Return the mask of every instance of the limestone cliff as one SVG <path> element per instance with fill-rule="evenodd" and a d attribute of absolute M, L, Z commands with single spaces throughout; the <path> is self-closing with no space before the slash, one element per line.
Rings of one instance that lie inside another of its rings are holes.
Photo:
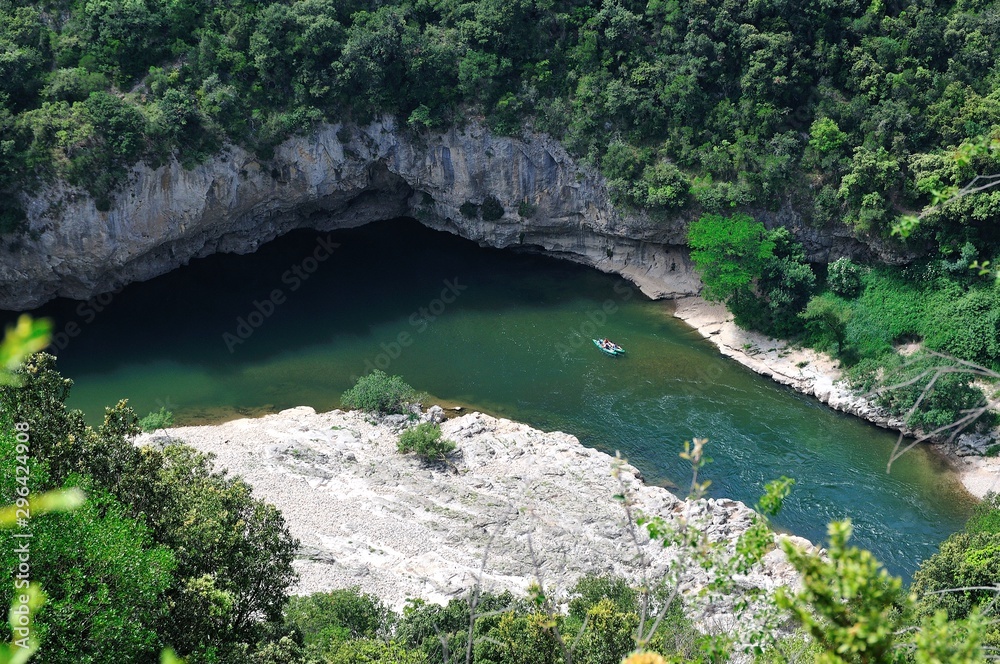
<path fill-rule="evenodd" d="M 231 421 L 221 425 L 172 428 L 167 435 L 216 456 L 216 465 L 243 477 L 260 497 L 280 508 L 293 535 L 301 541 L 300 557 L 295 565 L 300 575 L 299 594 L 355 585 L 400 609 L 408 596 L 441 602 L 460 597 L 477 583 L 491 591 L 510 590 L 521 595 L 540 575 L 548 593 L 561 601 L 579 577 L 588 574 L 618 574 L 638 582 L 644 576 L 677 584 L 703 629 L 729 631 L 751 615 L 733 605 L 747 588 L 767 590 L 798 583 L 798 577 L 780 549 L 771 550 L 751 571 L 732 580 L 736 588 L 723 595 L 709 591 L 710 574 L 697 563 L 690 550 L 653 541 L 641 529 L 633 531 L 616 494 L 626 495 L 636 511 L 664 519 L 668 527 L 690 526 L 730 548 L 752 523 L 755 514 L 741 502 L 723 499 L 684 501 L 662 488 L 644 484 L 635 468 L 623 463 L 615 478 L 615 458 L 582 445 L 575 437 L 559 432 L 543 432 L 519 423 L 475 413 L 443 422 L 443 435 L 459 443 L 450 468 L 426 464 L 396 451 L 396 440 L 408 418 L 395 415 L 376 422 L 358 412 L 319 413 L 303 406 L 260 418 Z M 162 433 L 140 437 L 139 443 L 166 442 Z M 433 407 L 421 419 L 441 420 L 442 409 Z M 797 545 L 813 549 L 805 539 L 791 538 Z"/>
<path fill-rule="evenodd" d="M 667 298 L 697 293 L 701 287 L 682 245 L 689 219 L 683 216 L 657 222 L 642 215 L 622 215 L 613 209 L 603 177 L 575 163 L 558 142 L 540 133 L 517 138 L 496 136 L 476 123 L 439 133 L 414 134 L 386 118 L 368 125 L 325 125 L 310 135 L 294 137 L 281 144 L 266 163 L 239 147 L 230 146 L 209 161 L 187 171 L 176 160 L 156 169 L 137 164 L 108 211 L 99 211 L 89 195 L 58 182 L 25 199 L 30 233 L 0 250 L 0 309 L 27 309 L 57 296 L 83 299 L 130 282 L 152 278 L 200 256 L 218 252 L 246 253 L 292 228 L 331 230 L 403 215 L 415 217 L 425 224 L 494 247 L 522 247 L 575 261 L 632 279 L 651 298 Z M 758 215 L 770 225 L 783 224 L 795 229 L 813 260 L 871 251 L 848 232 L 822 233 L 804 227 L 790 209 Z M 479 205 L 490 196 L 503 206 L 502 217 L 487 220 L 481 211 L 469 219 L 470 204 Z"/>

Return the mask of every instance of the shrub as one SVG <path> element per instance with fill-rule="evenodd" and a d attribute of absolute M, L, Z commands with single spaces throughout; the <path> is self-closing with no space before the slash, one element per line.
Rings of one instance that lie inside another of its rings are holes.
<path fill-rule="evenodd" d="M 918 596 L 918 611 L 927 616 L 940 609 L 944 609 L 952 621 L 967 617 L 975 610 L 995 601 L 996 592 L 982 588 L 994 585 L 1000 574 L 1000 498 L 995 494 L 988 494 L 982 503 L 976 507 L 963 532 L 955 533 L 942 543 L 938 552 L 923 562 L 915 574 L 911 590 Z M 1000 644 L 1000 629 L 994 624 L 985 641 L 993 645 Z M 961 592 L 938 592 L 957 588 L 970 588 Z"/>
<path fill-rule="evenodd" d="M 174 425 L 173 413 L 162 406 L 159 411 L 151 412 L 139 420 L 139 428 L 143 431 L 149 433 L 157 430 L 169 428 Z"/>
<path fill-rule="evenodd" d="M 850 299 L 857 296 L 862 288 L 862 276 L 864 271 L 862 267 L 854 263 L 848 257 L 841 257 L 829 265 L 827 285 L 832 292 L 842 297 Z"/>
<path fill-rule="evenodd" d="M 1000 353 L 1000 291 L 991 285 L 984 288 L 978 288 L 960 295 L 943 293 L 929 300 L 922 327 L 926 330 L 926 347 L 948 353 L 962 359 L 989 366 L 996 366 Z"/>
<path fill-rule="evenodd" d="M 498 199 L 492 195 L 486 197 L 482 204 L 481 208 L 482 218 L 487 221 L 496 221 L 503 217 L 504 213 L 504 208 Z"/>
<path fill-rule="evenodd" d="M 518 205 L 518 215 L 523 218 L 531 218 L 534 214 L 536 210 L 534 205 L 530 203 L 526 200 L 521 200 Z"/>
<path fill-rule="evenodd" d="M 442 439 L 442 434 L 439 424 L 431 422 L 425 422 L 403 432 L 400 436 L 398 443 L 398 449 L 400 453 L 414 452 L 426 461 L 442 461 L 446 459 L 447 455 L 456 449 L 456 445 L 452 440 Z"/>
<path fill-rule="evenodd" d="M 459 210 L 462 216 L 468 219 L 476 219 L 479 215 L 479 206 L 469 201 L 467 201 L 460 206 Z"/>
<path fill-rule="evenodd" d="M 813 342 L 821 351 L 835 344 L 838 355 L 844 348 L 847 324 L 851 317 L 852 312 L 847 303 L 834 296 L 825 294 L 820 296 L 813 297 L 808 303 L 805 310 L 798 315 L 807 322 L 807 326 L 813 336 Z"/>
<path fill-rule="evenodd" d="M 403 413 L 417 398 L 417 393 L 411 386 L 404 382 L 400 376 L 391 376 L 378 369 L 360 378 L 352 388 L 344 392 L 341 401 L 346 408 L 357 409 L 381 415 Z"/>
<path fill-rule="evenodd" d="M 342 589 L 291 598 L 285 612 L 285 625 L 295 628 L 301 635 L 304 645 L 317 647 L 324 655 L 334 651 L 339 643 L 353 639 L 377 639 L 390 633 L 396 617 L 387 606 L 377 598 L 355 588 Z"/>
<path fill-rule="evenodd" d="M 963 411 L 979 407 L 985 400 L 981 390 L 970 384 L 970 376 L 966 374 L 948 373 L 939 377 L 923 399 L 920 406 L 907 422 L 909 426 L 929 431 L 961 419 Z M 889 385 L 899 384 L 916 379 L 912 384 L 881 392 L 876 401 L 879 405 L 886 408 L 894 415 L 905 415 L 920 396 L 931 379 L 931 374 L 918 378 L 920 374 L 938 365 L 941 361 L 933 356 L 902 365 L 898 371 L 886 377 L 882 384 Z M 987 426 L 992 419 L 985 415 L 978 422 L 978 426 Z"/>

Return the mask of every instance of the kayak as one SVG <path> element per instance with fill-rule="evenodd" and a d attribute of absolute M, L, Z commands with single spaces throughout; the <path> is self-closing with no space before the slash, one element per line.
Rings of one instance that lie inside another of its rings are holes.
<path fill-rule="evenodd" d="M 599 350 L 610 356 L 618 356 L 625 353 L 625 349 L 612 342 L 610 347 L 605 347 L 598 338 L 592 340 Z"/>

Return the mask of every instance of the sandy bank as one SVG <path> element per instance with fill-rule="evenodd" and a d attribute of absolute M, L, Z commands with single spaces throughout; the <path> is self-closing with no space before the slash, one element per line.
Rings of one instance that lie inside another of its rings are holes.
<path fill-rule="evenodd" d="M 882 428 L 899 431 L 903 423 L 900 419 L 892 417 L 869 401 L 855 394 L 842 379 L 839 363 L 828 355 L 806 348 L 796 348 L 783 341 L 739 328 L 723 304 L 705 301 L 702 297 L 687 297 L 675 301 L 674 315 L 690 325 L 717 347 L 722 354 L 757 372 L 807 395 L 811 395 L 832 408 L 860 417 Z M 981 498 L 989 492 L 1000 492 L 1000 458 L 958 456 L 950 446 L 932 445 L 933 449 L 946 458 L 959 475 L 963 484 L 972 495 Z"/>

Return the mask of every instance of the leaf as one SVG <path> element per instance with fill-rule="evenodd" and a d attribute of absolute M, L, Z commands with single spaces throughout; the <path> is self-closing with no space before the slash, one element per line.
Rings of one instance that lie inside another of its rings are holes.
<path fill-rule="evenodd" d="M 35 320 L 26 315 L 22 315 L 14 326 L 8 326 L 4 339 L 0 344 L 0 384 L 13 384 L 16 379 L 9 373 L 18 368 L 24 359 L 48 346 L 51 335 L 52 323 L 47 319 Z"/>

